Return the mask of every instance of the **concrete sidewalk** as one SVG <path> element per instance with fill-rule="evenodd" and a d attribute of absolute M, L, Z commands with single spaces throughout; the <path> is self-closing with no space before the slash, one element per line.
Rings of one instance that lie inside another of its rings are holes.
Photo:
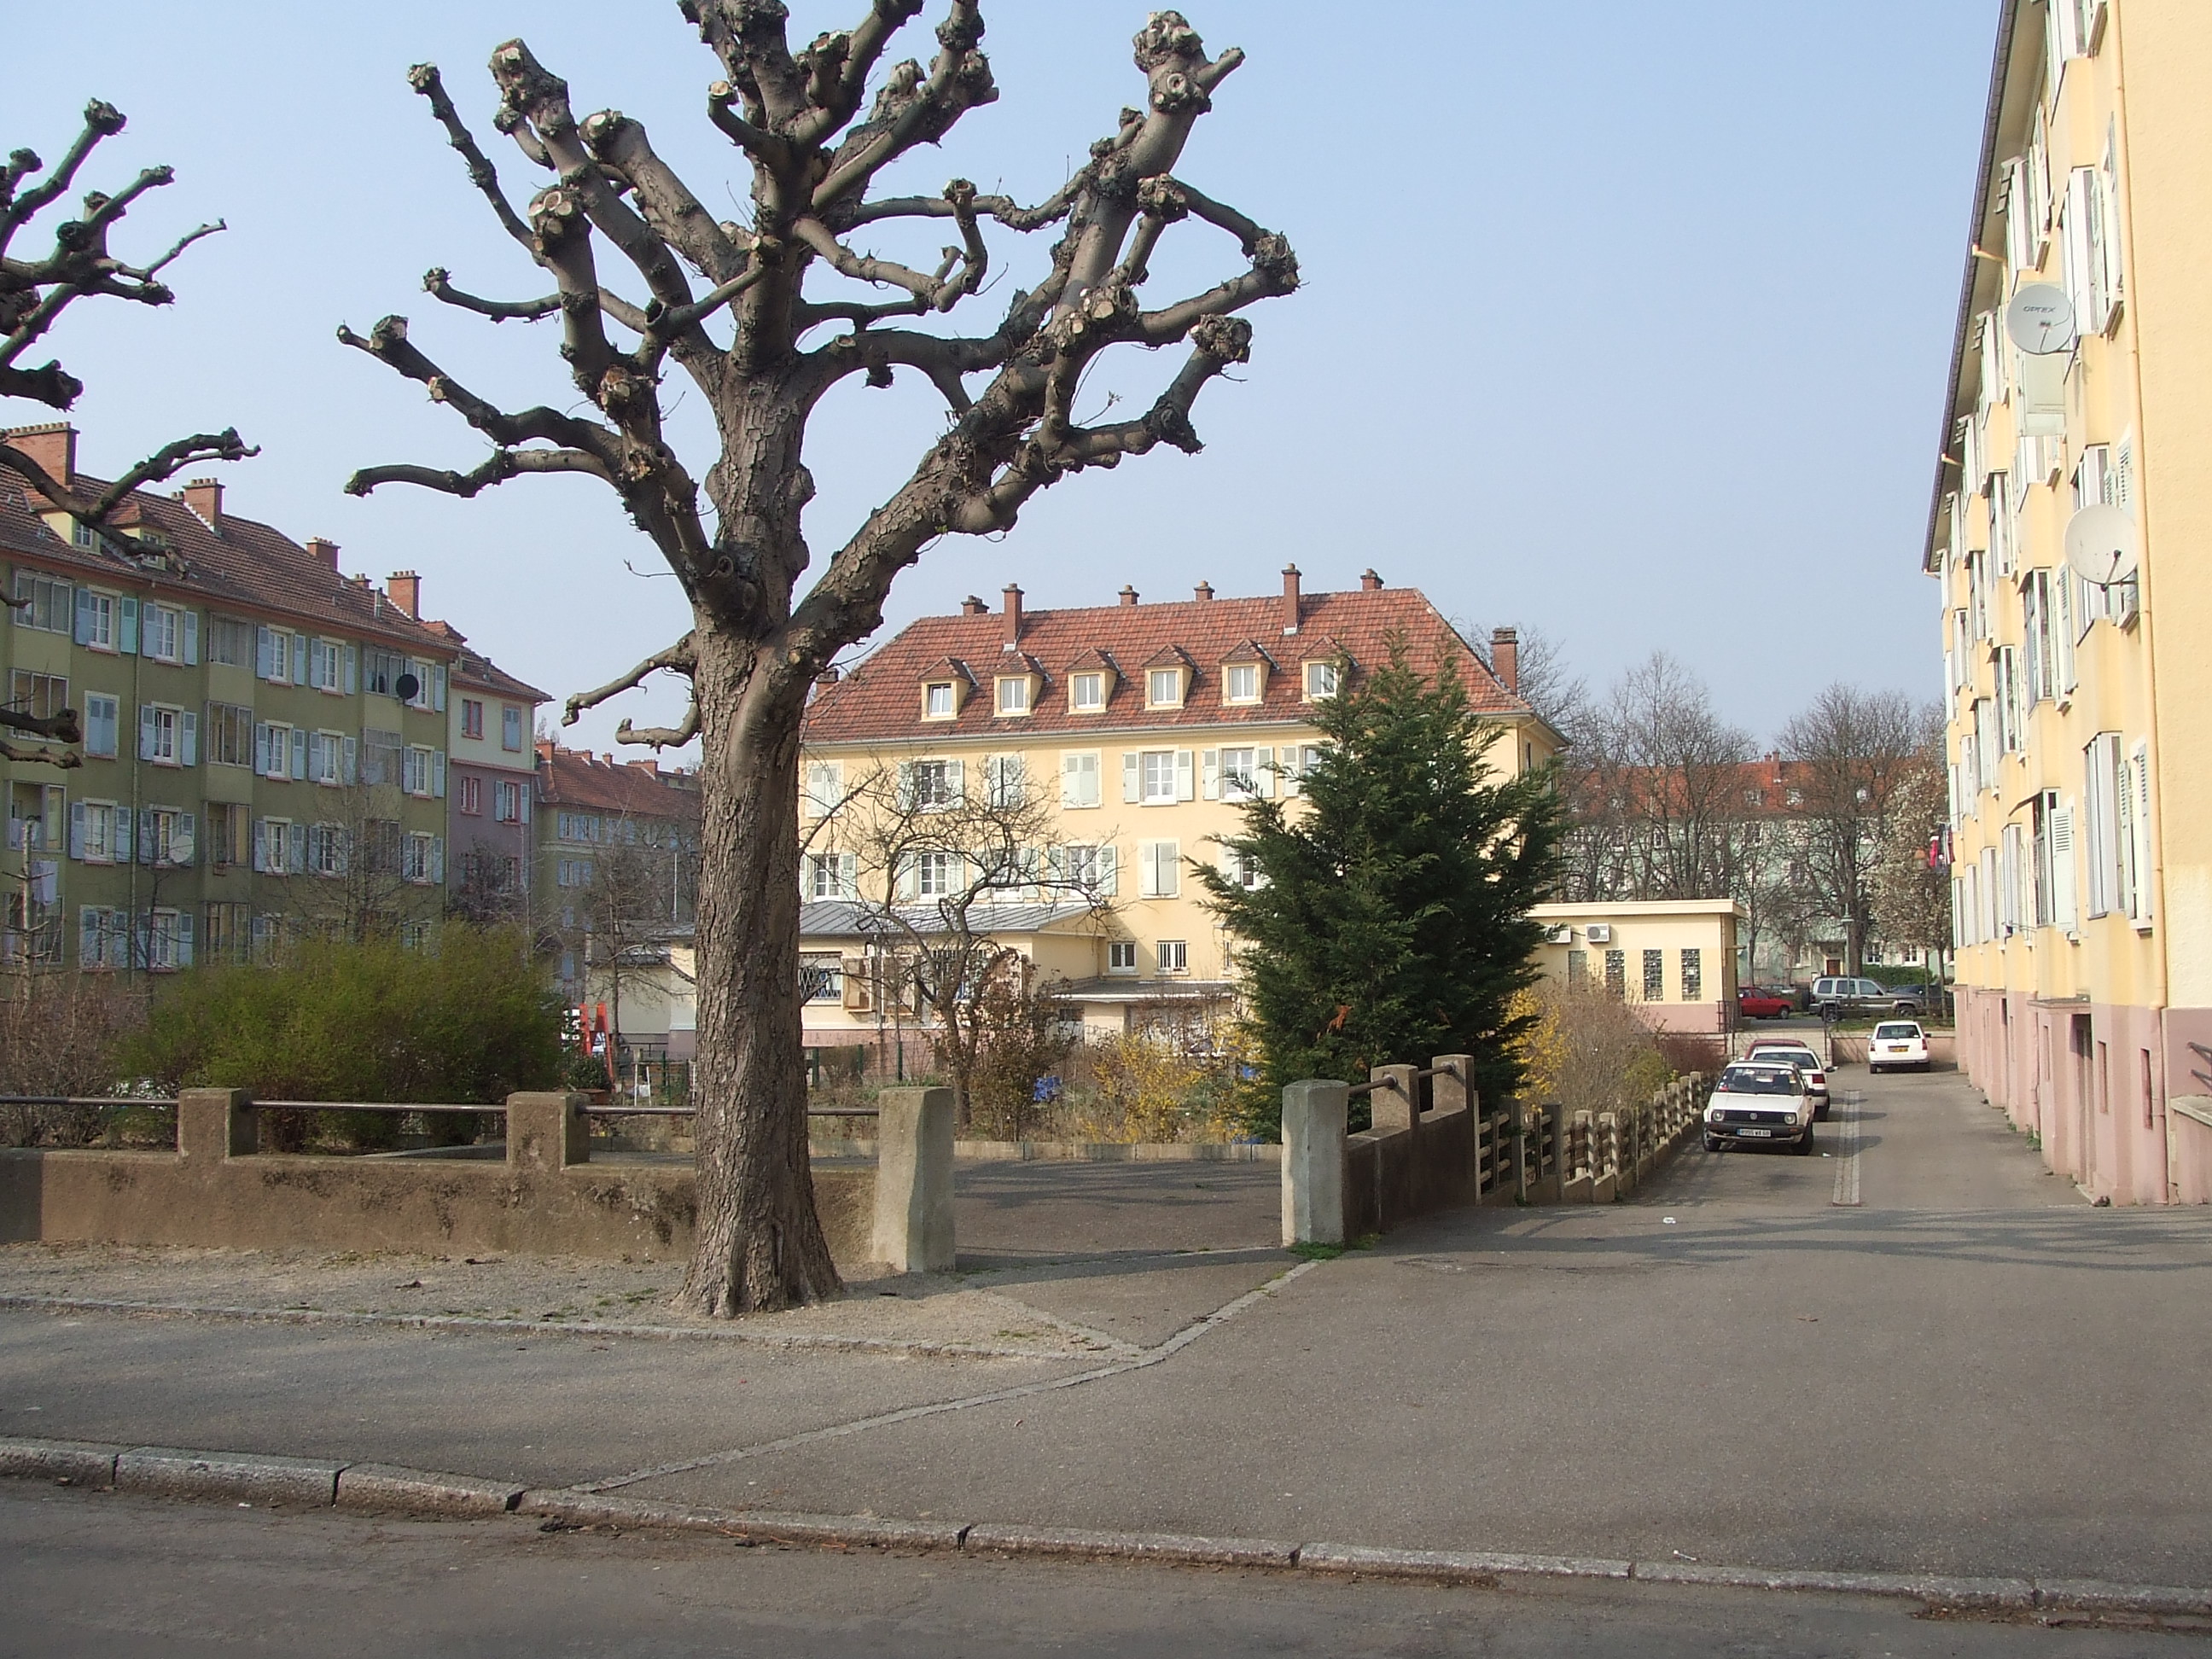
<path fill-rule="evenodd" d="M 667 1504 L 874 1516 L 1784 1568 L 2212 1584 L 2212 1455 L 2187 1378 L 2212 1364 L 2212 1217 L 2086 1208 L 1954 1078 L 1877 1079 L 1815 1159 L 1689 1152 L 1634 1203 L 1589 1210 L 1462 1212 L 1321 1265 L 1264 1248 L 1113 1255 L 1054 1246 L 998 1188 L 999 1244 L 979 1221 L 975 1286 L 1102 1340 L 1096 1351 L 1010 1358 L 479 1329 L 222 1323 L 59 1310 L 0 1312 L 0 1431 L 393 1462 Z M 1245 1173 L 1221 1166 L 1159 1166 L 1188 1188 L 1162 1188 L 1158 1236 L 1237 1246 L 1267 1188 L 1199 1187 Z M 1145 1166 L 1073 1166 L 1100 1186 L 1070 1200 L 1067 1244 L 1103 1243 L 1135 1210 L 1110 1188 Z M 1835 1202 L 1846 1134 L 1856 1130 L 1857 1208 Z M 1042 1165 L 999 1165 L 994 1179 L 1040 1181 Z"/>

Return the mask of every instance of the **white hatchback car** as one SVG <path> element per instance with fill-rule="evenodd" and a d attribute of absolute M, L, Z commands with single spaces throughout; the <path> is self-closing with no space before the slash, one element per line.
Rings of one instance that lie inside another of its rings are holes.
<path fill-rule="evenodd" d="M 1797 1155 L 1809 1155 L 1814 1146 L 1814 1104 L 1800 1067 L 1786 1061 L 1746 1061 L 1731 1062 L 1722 1073 L 1704 1113 L 1703 1133 L 1705 1150 L 1717 1152 L 1738 1144 L 1784 1145 Z"/>
<path fill-rule="evenodd" d="M 1878 1023 L 1869 1040 L 1867 1054 L 1869 1073 L 1878 1073 L 1898 1066 L 1927 1071 L 1932 1067 L 1926 1034 L 1918 1022 L 1893 1020 Z"/>
<path fill-rule="evenodd" d="M 1808 1091 L 1814 1097 L 1816 1120 L 1825 1120 L 1829 1115 L 1830 1091 L 1826 1066 L 1816 1052 L 1806 1042 L 1790 1038 L 1764 1037 L 1753 1041 L 1744 1058 L 1748 1061 L 1788 1061 L 1796 1065 L 1806 1079 Z"/>

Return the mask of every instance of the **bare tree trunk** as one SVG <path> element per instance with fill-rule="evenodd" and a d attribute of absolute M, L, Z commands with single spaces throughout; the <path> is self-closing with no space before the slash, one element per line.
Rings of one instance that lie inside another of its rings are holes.
<path fill-rule="evenodd" d="M 695 681 L 703 729 L 702 847 L 696 899 L 697 1055 L 696 1064 L 697 1237 L 680 1300 L 702 1312 L 720 1316 L 819 1300 L 841 1286 L 815 1208 L 807 1139 L 799 961 L 798 743 L 794 713 L 771 705 L 788 696 L 755 674 L 752 645 L 704 626 L 697 632 Z"/>

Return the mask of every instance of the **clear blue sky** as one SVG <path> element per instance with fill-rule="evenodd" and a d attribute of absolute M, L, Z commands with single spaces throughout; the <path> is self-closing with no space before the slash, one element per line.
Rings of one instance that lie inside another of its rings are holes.
<path fill-rule="evenodd" d="M 1106 603 L 1125 581 L 1154 599 L 1273 591 L 1290 559 L 1313 588 L 1349 586 L 1367 565 L 1462 617 L 1542 628 L 1595 684 L 1658 647 L 1703 672 L 1726 714 L 1765 738 L 1820 684 L 1838 678 L 1934 696 L 1940 672 L 1935 600 L 1917 565 L 1995 17 L 1995 0 L 1551 0 L 1539 6 L 1495 0 L 1200 0 L 1186 9 L 1210 46 L 1246 49 L 1179 171 L 1292 240 L 1309 286 L 1251 313 L 1258 334 L 1244 384 L 1212 386 L 1198 407 L 1203 456 L 1163 453 L 1060 483 L 1001 541 L 948 540 L 900 579 L 890 626 L 1018 580 L 1033 607 Z M 59 157 L 88 95 L 115 101 L 131 119 L 84 177 L 108 188 L 157 160 L 179 175 L 130 216 L 118 250 L 148 253 L 202 217 L 230 223 L 179 264 L 173 308 L 82 304 L 52 338 L 82 380 L 82 465 L 112 472 L 176 433 L 235 423 L 263 454 L 223 471 L 236 511 L 341 543 L 348 571 L 420 570 L 428 611 L 556 696 L 609 678 L 683 631 L 685 607 L 653 551 L 592 480 L 519 479 L 466 503 L 396 487 L 355 501 L 338 487 L 357 465 L 402 459 L 470 466 L 483 450 L 458 419 L 332 336 L 399 311 L 445 367 L 497 402 L 574 401 L 546 330 L 450 313 L 418 288 L 432 264 L 479 294 L 529 298 L 544 280 L 497 230 L 403 73 L 432 59 L 520 199 L 540 179 L 490 127 L 489 49 L 518 33 L 570 84 L 579 112 L 612 106 L 639 118 L 708 202 L 744 198 L 743 171 L 698 112 L 714 64 L 667 1 L 439 0 L 349 6 L 112 3 L 21 9 L 9 21 L 4 143 Z M 1142 90 L 1127 48 L 1144 5 L 986 0 L 1000 98 L 896 181 L 927 191 L 957 174 L 1040 198 Z M 807 520 L 818 565 L 940 429 L 935 394 L 904 382 L 889 393 L 848 387 L 825 407 L 808 456 L 822 488 Z M 1203 283 L 1235 269 L 1234 246 L 1185 226 L 1182 253 L 1154 269 Z M 794 40 L 858 21 L 865 0 L 793 0 Z M 619 713 L 673 718 L 683 693 L 666 684 L 577 730 L 604 749 Z M 1085 388 L 1147 401 L 1161 366 L 1132 356 Z M 1001 236 L 994 255 L 1006 283 L 1033 281 L 1047 239 Z M 32 404 L 0 399 L 0 423 L 46 418 Z M 926 56 L 933 2 L 907 49 Z M 678 416 L 702 451 L 697 407 Z"/>

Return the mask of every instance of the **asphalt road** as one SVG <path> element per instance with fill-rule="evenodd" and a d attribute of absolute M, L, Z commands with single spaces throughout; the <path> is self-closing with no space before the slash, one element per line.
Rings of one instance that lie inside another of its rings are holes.
<path fill-rule="evenodd" d="M 1035 1362 L 796 1352 L 711 1346 L 0 1312 L 0 1431 L 392 1462 L 538 1483 L 591 1481 L 646 1500 L 1403 1546 L 1850 1570 L 2097 1577 L 2146 1584 L 2212 1585 L 2212 1456 L 2195 1382 L 2212 1371 L 2212 1214 L 2088 1208 L 1953 1073 L 1872 1079 L 1851 1066 L 1836 1082 L 1865 1096 L 1820 1129 L 1820 1157 L 1688 1149 L 1632 1202 L 1598 1208 L 1477 1211 L 1444 1217 L 1299 1274 L 1158 1363 L 1007 1398 L 1008 1387 L 1067 1381 L 1077 1370 Z M 1291 1262 L 1265 1251 L 1048 1261 L 1049 1173 L 1031 1165 L 997 1186 L 1005 1292 L 1148 1345 Z M 1250 1242 L 1235 1219 L 1258 1202 L 1247 1176 L 1216 1199 L 1203 1165 L 1168 1176 L 1175 1224 L 1224 1246 Z M 1073 1246 L 1111 1244 L 1117 1212 L 1148 1236 L 1161 1226 L 1112 1167 L 1074 1190 Z M 884 1420 L 917 1403 L 954 1408 Z"/>
<path fill-rule="evenodd" d="M 692 1536 L 542 1532 L 521 1518 L 471 1523 L 376 1520 L 341 1514 L 214 1509 L 0 1482 L 0 1656 L 107 1659 L 248 1650 L 301 1656 L 497 1655 L 842 1656 L 1494 1656 L 1500 1659 L 1559 1659 L 1598 1653 L 1688 1659 L 1716 1654 L 2076 1658 L 2196 1652 L 2197 1642 L 2143 1630 L 1926 1620 L 1894 1601 L 1607 1586 L 1443 1589 L 1137 1567 L 749 1549 Z"/>

